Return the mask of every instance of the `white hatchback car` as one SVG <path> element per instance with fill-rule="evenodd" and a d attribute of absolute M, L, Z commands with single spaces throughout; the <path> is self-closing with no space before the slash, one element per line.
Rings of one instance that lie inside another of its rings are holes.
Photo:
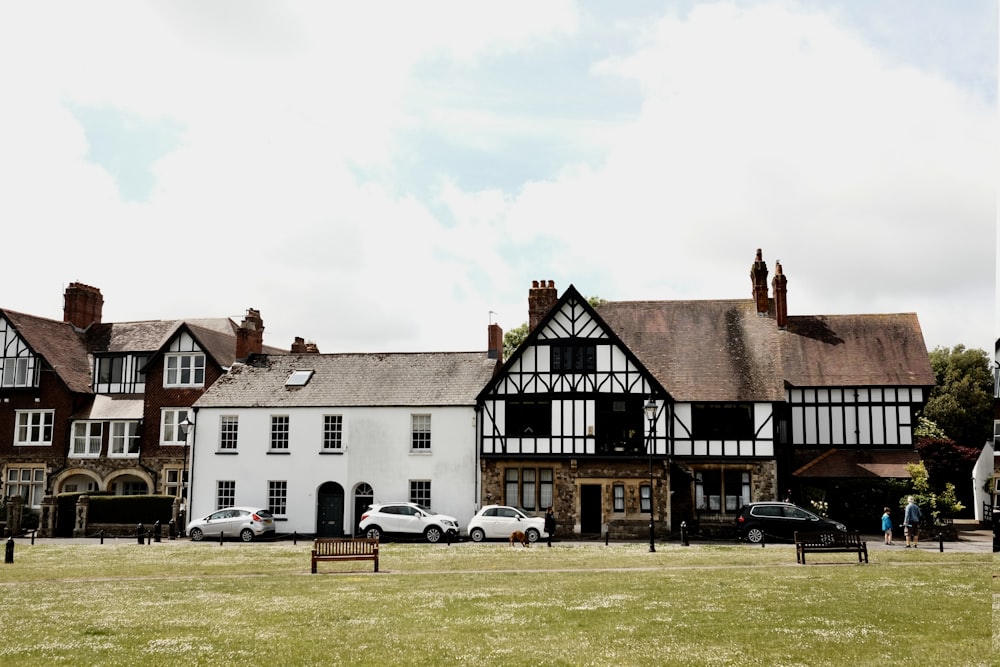
<path fill-rule="evenodd" d="M 459 524 L 454 517 L 436 513 L 420 504 L 405 502 L 394 503 L 374 504 L 362 514 L 359 526 L 361 534 L 370 539 L 380 539 L 384 536 L 406 536 L 423 535 L 428 542 L 437 543 L 444 537 L 457 537 L 459 533 Z"/>
<path fill-rule="evenodd" d="M 205 517 L 192 520 L 187 527 L 187 533 L 193 541 L 199 541 L 206 537 L 236 537 L 245 542 L 249 542 L 258 537 L 266 535 L 274 537 L 275 529 L 273 515 L 266 509 L 255 507 L 227 507 L 216 511 Z"/>
<path fill-rule="evenodd" d="M 524 532 L 529 542 L 535 542 L 541 538 L 549 536 L 544 529 L 544 519 L 539 517 L 529 517 L 522 511 L 512 506 L 487 505 L 480 509 L 470 521 L 468 528 L 469 537 L 475 542 L 480 542 L 486 539 L 509 539 L 512 532 L 517 531 Z"/>

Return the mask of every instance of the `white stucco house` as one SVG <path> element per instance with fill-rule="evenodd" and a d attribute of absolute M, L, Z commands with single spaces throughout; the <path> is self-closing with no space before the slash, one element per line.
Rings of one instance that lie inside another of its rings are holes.
<path fill-rule="evenodd" d="M 478 508 L 479 486 L 476 396 L 495 371 L 503 333 L 493 324 L 490 331 L 492 352 L 444 353 L 334 354 L 311 353 L 253 357 L 244 364 L 237 364 L 194 404 L 194 428 L 188 433 L 191 449 L 190 518 L 196 518 L 228 505 L 252 505 L 269 508 L 277 519 L 277 532 L 338 536 L 354 534 L 362 512 L 373 502 L 413 501 L 454 517 L 464 526 Z"/>

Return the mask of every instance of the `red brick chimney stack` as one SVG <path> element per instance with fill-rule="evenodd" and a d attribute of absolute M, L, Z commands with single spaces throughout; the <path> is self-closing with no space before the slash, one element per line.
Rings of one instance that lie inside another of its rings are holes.
<path fill-rule="evenodd" d="M 779 329 L 784 330 L 787 326 L 787 279 L 783 273 L 782 267 L 780 261 L 776 260 L 775 265 L 775 270 L 776 274 L 772 281 L 772 285 L 774 292 L 775 312 L 776 322 Z"/>
<path fill-rule="evenodd" d="M 64 293 L 64 317 L 63 321 L 71 324 L 78 329 L 86 329 L 93 324 L 100 324 L 102 320 L 103 298 L 99 288 L 76 282 L 69 284 Z"/>
<path fill-rule="evenodd" d="M 306 353 L 317 354 L 319 353 L 318 346 L 313 342 L 307 342 L 301 337 L 295 337 L 290 349 L 290 352 L 298 354 L 302 354 Z"/>
<path fill-rule="evenodd" d="M 762 258 L 762 250 L 757 248 L 755 261 L 751 269 L 750 275 L 752 280 L 753 290 L 752 292 L 758 316 L 765 316 L 769 313 L 768 291 L 767 278 L 768 272 L 766 264 Z"/>
<path fill-rule="evenodd" d="M 532 286 L 529 292 L 529 332 L 534 330 L 540 322 L 548 313 L 558 300 L 558 294 L 552 280 L 532 281 Z"/>
<path fill-rule="evenodd" d="M 497 324 L 493 323 L 488 326 L 488 358 L 492 359 L 496 359 L 499 363 L 503 363 L 503 329 Z"/>
<path fill-rule="evenodd" d="M 259 311 L 250 307 L 236 333 L 236 359 L 246 359 L 253 354 L 262 354 L 264 325 Z"/>

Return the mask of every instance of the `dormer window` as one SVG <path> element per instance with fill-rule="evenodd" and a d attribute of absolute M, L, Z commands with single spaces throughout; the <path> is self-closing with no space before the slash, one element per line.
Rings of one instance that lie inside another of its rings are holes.
<path fill-rule="evenodd" d="M 200 353 L 182 353 L 178 354 L 169 354 L 165 355 L 164 387 L 199 387 L 204 386 L 205 366 L 205 355 Z"/>
<path fill-rule="evenodd" d="M 286 387 L 298 387 L 305 386 L 310 380 L 314 373 L 314 370 L 296 370 L 290 375 L 285 384 Z"/>

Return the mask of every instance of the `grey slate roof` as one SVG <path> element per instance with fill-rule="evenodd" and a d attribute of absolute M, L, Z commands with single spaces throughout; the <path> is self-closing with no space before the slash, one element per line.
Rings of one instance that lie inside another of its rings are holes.
<path fill-rule="evenodd" d="M 595 308 L 598 314 L 677 401 L 783 401 L 785 385 L 804 387 L 862 386 L 933 386 L 935 381 L 917 317 L 914 313 L 816 316 L 789 316 L 786 330 L 779 330 L 772 316 L 758 316 L 752 299 L 740 300 L 609 302 Z"/>
<path fill-rule="evenodd" d="M 497 363 L 484 352 L 408 353 L 288 354 L 256 358 L 253 364 L 238 364 L 213 384 L 195 404 L 196 408 L 241 407 L 352 407 L 375 406 L 473 406 L 477 394 L 493 375 Z M 285 388 L 286 379 L 296 370 L 314 370 L 314 375 L 304 387 Z"/>

